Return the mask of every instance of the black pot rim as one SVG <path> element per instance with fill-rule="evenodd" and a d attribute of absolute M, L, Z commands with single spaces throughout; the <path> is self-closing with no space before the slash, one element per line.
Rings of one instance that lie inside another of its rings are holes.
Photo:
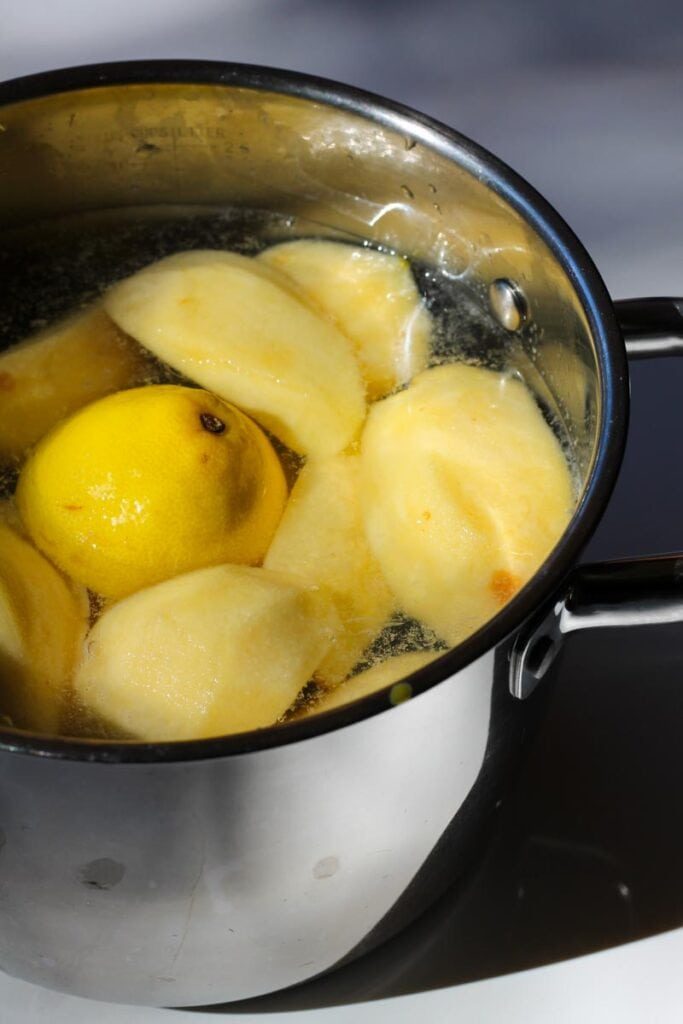
<path fill-rule="evenodd" d="M 587 320 L 599 354 L 602 417 L 594 462 L 580 502 L 562 539 L 531 580 L 496 617 L 457 647 L 406 678 L 415 696 L 442 682 L 493 649 L 514 632 L 551 597 L 571 569 L 600 519 L 616 481 L 626 441 L 629 407 L 627 362 L 623 342 L 608 292 L 592 260 L 577 237 L 550 204 L 516 172 L 473 141 L 445 125 L 406 106 L 351 86 L 291 71 L 236 63 L 186 60 L 151 60 L 80 66 L 27 76 L 0 84 L 0 105 L 12 104 L 53 94 L 115 85 L 166 84 L 233 86 L 288 94 L 342 109 L 392 128 L 452 160 L 479 177 L 511 205 L 541 237 L 570 278 Z M 47 737 L 13 729 L 0 729 L 0 750 L 49 757 L 100 763 L 151 763 L 188 761 L 236 755 L 302 741 L 362 720 L 389 709 L 388 688 L 344 706 L 306 718 L 250 732 L 200 740 L 153 743 Z"/>

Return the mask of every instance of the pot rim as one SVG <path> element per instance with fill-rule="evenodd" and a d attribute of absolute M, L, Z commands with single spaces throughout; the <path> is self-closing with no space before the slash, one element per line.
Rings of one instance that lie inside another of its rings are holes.
<path fill-rule="evenodd" d="M 595 265 L 578 238 L 551 205 L 522 177 L 484 148 L 448 126 L 402 104 L 352 86 L 297 72 L 239 63 L 196 60 L 149 60 L 78 66 L 20 77 L 0 84 L 0 107 L 60 93 L 120 85 L 173 84 L 228 86 L 287 94 L 344 110 L 398 131 L 446 157 L 476 176 L 512 206 L 544 241 L 570 280 L 585 315 L 596 347 L 600 377 L 601 414 L 594 459 L 580 500 L 561 539 L 533 577 L 498 614 L 464 642 L 404 679 L 415 696 L 446 680 L 493 649 L 513 633 L 552 596 L 577 559 L 600 519 L 616 482 L 626 442 L 629 409 L 628 374 L 625 349 L 609 294 Z M 6 728 L 0 729 L 0 750 L 46 757 L 104 763 L 171 763 L 237 755 L 306 740 L 371 717 L 392 707 L 387 697 L 390 686 L 347 705 L 288 723 L 222 737 L 157 743 L 59 738 Z"/>

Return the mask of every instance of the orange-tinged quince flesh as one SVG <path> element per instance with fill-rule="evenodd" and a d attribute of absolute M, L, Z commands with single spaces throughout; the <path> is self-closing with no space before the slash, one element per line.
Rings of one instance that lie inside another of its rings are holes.
<path fill-rule="evenodd" d="M 369 397 L 375 400 L 409 381 L 427 365 L 432 329 L 432 319 L 423 302 L 406 259 L 370 248 L 321 239 L 298 239 L 273 246 L 263 251 L 258 260 L 288 275 L 312 304 L 330 317 L 353 343 Z"/>
<path fill-rule="evenodd" d="M 44 556 L 5 522 L 0 522 L 0 715 L 8 717 L 13 725 L 48 733 L 58 733 L 72 674 L 87 626 L 89 606 L 85 591 L 71 585 Z"/>
<path fill-rule="evenodd" d="M 106 609 L 89 634 L 75 677 L 75 690 L 83 703 L 130 736 L 152 741 L 196 739 L 273 725 L 288 709 L 323 658 L 339 628 L 332 601 L 324 591 L 287 574 L 257 568 L 223 564 L 187 573 L 136 593 Z"/>
<path fill-rule="evenodd" d="M 341 451 L 357 439 L 366 411 L 363 383 L 351 342 L 332 322 L 312 309 L 286 276 L 255 259 L 224 251 L 201 250 L 179 253 L 158 261 L 112 287 L 104 298 L 105 308 L 122 329 L 184 376 L 237 405 L 297 453 L 326 456 Z"/>
<path fill-rule="evenodd" d="M 308 581 L 326 588 L 332 596 L 343 627 L 330 650 L 317 669 L 316 678 L 325 685 L 332 686 L 344 680 L 390 617 L 396 603 L 382 576 L 380 568 L 365 539 L 359 495 L 360 460 L 357 454 L 342 454 L 326 458 L 310 459 L 300 473 L 264 562 L 265 567 L 299 575 Z"/>
<path fill-rule="evenodd" d="M 531 394 L 520 380 L 475 365 L 447 364 L 424 371 L 406 389 L 372 406 L 361 441 L 361 498 L 367 540 L 401 609 L 430 627 L 450 645 L 456 645 L 494 616 L 535 573 L 565 530 L 575 503 L 571 474 L 561 446 Z"/>
<path fill-rule="evenodd" d="M 100 397 L 143 382 L 150 372 L 150 358 L 137 344 L 122 333 L 100 306 L 94 306 L 62 320 L 0 354 L 0 400 L 2 411 L 0 422 L 0 463 L 19 458 L 60 420 Z"/>

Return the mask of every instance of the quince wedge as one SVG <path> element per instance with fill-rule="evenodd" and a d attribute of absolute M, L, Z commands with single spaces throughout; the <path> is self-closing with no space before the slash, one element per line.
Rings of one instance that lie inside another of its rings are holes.
<path fill-rule="evenodd" d="M 494 616 L 534 574 L 559 539 L 571 515 L 575 499 L 570 471 L 559 442 L 522 381 L 476 366 L 450 363 L 424 371 L 404 390 L 372 406 L 361 443 L 361 491 L 367 540 L 401 609 L 427 625 L 452 646 L 460 642 Z"/>
<path fill-rule="evenodd" d="M 263 251 L 257 259 L 289 276 L 300 288 L 309 301 L 332 319 L 353 343 L 370 399 L 377 399 L 409 381 L 427 365 L 432 327 L 431 316 L 422 301 L 406 259 L 369 248 L 329 240 L 301 239 L 275 245 Z"/>
<path fill-rule="evenodd" d="M 304 714 L 308 715 L 326 711 L 342 706 L 378 691 L 399 681 L 437 658 L 441 652 L 421 650 L 398 654 L 376 664 L 345 681 L 335 688 L 324 693 L 319 700 L 308 707 Z"/>
<path fill-rule="evenodd" d="M 306 585 L 294 577 L 260 568 L 224 565 L 194 571 L 138 592 L 106 609 L 88 636 L 75 677 L 75 690 L 83 704 L 129 735 L 149 741 L 185 740 L 250 730 L 275 724 L 293 703 L 329 649 L 340 627 L 330 598 L 321 590 Z"/>
<path fill-rule="evenodd" d="M 97 398 L 142 382 L 150 371 L 150 361 L 138 345 L 120 331 L 100 306 L 94 306 L 68 317 L 39 332 L 0 354 L 0 398 L 3 413 L 0 422 L 0 463 L 18 459 L 59 421 Z"/>
<path fill-rule="evenodd" d="M 58 571 L 17 532 L 5 522 L 0 522 L 0 715 L 8 717 L 15 726 L 53 734 L 58 733 L 73 670 L 87 626 L 89 608 L 86 592 L 72 587 Z"/>
<path fill-rule="evenodd" d="M 264 562 L 266 568 L 292 573 L 326 589 L 331 595 L 343 626 L 334 645 L 318 667 L 315 678 L 325 685 L 334 686 L 346 677 L 389 618 L 395 606 L 394 598 L 383 578 L 380 568 L 365 539 L 359 494 L 360 462 L 358 455 L 342 454 L 326 458 L 310 459 L 300 473 Z"/>
<path fill-rule="evenodd" d="M 122 329 L 187 378 L 240 407 L 292 449 L 303 454 L 325 455 L 343 450 L 358 436 L 365 414 L 364 388 L 351 343 L 334 325 L 311 309 L 286 277 L 254 259 L 228 252 L 204 250 L 176 254 L 157 262 L 115 285 L 105 297 L 106 310 Z"/>

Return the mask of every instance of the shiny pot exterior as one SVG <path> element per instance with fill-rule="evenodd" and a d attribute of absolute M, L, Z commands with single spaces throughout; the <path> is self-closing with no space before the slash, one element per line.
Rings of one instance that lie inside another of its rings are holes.
<path fill-rule="evenodd" d="M 0 738 L 0 967 L 18 977 L 73 993 L 114 1001 L 178 1006 L 240 999 L 290 986 L 325 971 L 390 936 L 458 878 L 472 858 L 545 696 L 541 691 L 522 701 L 510 693 L 509 654 L 520 627 L 548 604 L 600 517 L 616 477 L 626 431 L 627 380 L 623 347 L 607 293 L 584 250 L 555 213 L 518 177 L 471 142 L 411 111 L 334 83 L 244 66 L 163 62 L 99 67 L 37 76 L 2 86 L 0 237 L 9 320 L 29 269 L 36 284 L 35 237 L 61 236 L 60 281 L 70 281 L 68 218 L 77 215 L 81 240 L 97 211 L 239 206 L 303 216 L 322 233 L 350 232 L 439 266 L 460 291 L 458 337 L 524 377 L 568 444 L 580 495 L 576 514 L 557 548 L 522 592 L 482 631 L 409 678 L 408 689 L 382 691 L 342 709 L 241 737 L 159 745 L 49 739 L 3 729 Z M 94 242 L 88 258 L 89 286 L 106 281 Z"/>
<path fill-rule="evenodd" d="M 527 708 L 510 697 L 504 670 L 494 692 L 494 655 L 492 651 L 419 699 L 347 727 L 304 741 L 233 757 L 160 764 L 88 764 L 5 753 L 0 755 L 2 844 L 0 855 L 0 964 L 7 972 L 43 985 L 105 1000 L 166 1005 L 189 1005 L 249 997 L 294 984 L 326 970 L 354 952 L 387 938 L 402 922 L 401 898 L 412 885 L 425 890 L 412 895 L 409 913 L 431 901 L 467 866 L 482 825 L 493 809 L 504 770 L 521 739 Z M 437 873 L 429 869 L 423 886 L 418 877 L 440 840 L 446 844 Z M 463 816 L 449 842 L 449 824 Z"/>

